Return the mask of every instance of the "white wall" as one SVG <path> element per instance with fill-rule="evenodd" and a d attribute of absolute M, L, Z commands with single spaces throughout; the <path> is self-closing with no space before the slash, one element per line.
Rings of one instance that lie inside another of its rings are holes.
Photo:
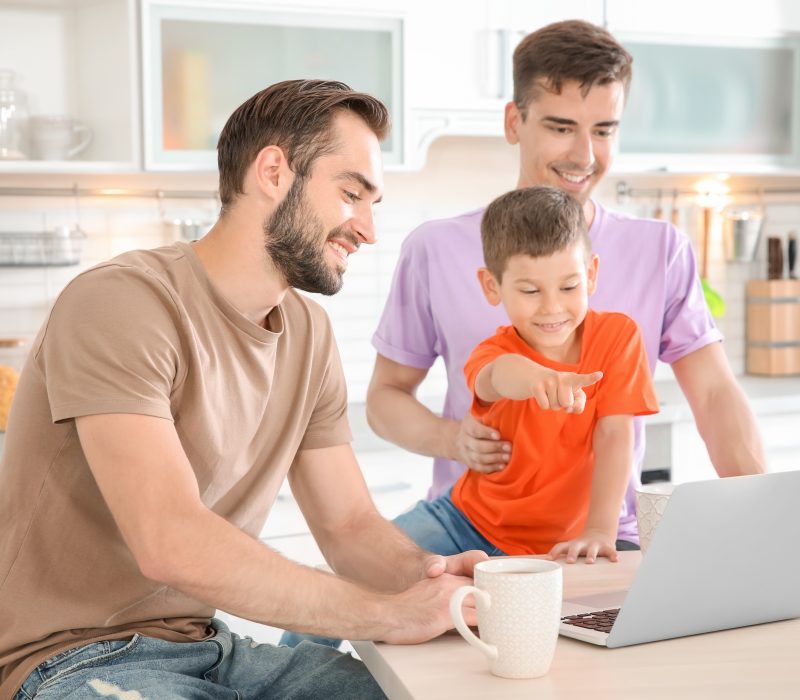
<path fill-rule="evenodd" d="M 378 245 L 363 248 L 351 259 L 343 290 L 335 297 L 321 299 L 331 315 L 340 345 L 352 401 L 363 401 L 374 359 L 370 340 L 388 292 L 395 263 L 402 240 L 418 223 L 479 207 L 515 185 L 517 168 L 516 150 L 495 138 L 445 138 L 433 143 L 425 170 L 414 173 L 387 173 L 384 202 L 377 207 Z M 0 337 L 33 336 L 62 286 L 80 270 L 130 248 L 159 246 L 173 240 L 176 233 L 161 222 L 177 217 L 215 218 L 215 200 L 164 201 L 161 207 L 155 198 L 84 198 L 76 205 L 74 198 L 0 197 L 0 231 L 45 229 L 77 220 L 88 235 L 82 265 L 64 268 L 0 268 Z M 749 277 L 765 276 L 763 239 L 758 260 L 750 264 L 725 264 L 718 229 L 714 233 L 709 273 L 711 282 L 727 301 L 728 313 L 718 322 L 726 337 L 726 350 L 736 373 L 744 372 L 744 283 Z M 127 187 L 142 189 L 215 190 L 216 178 L 210 175 L 83 176 L 79 178 L 0 175 L 0 187 L 38 186 Z M 768 197 L 766 234 L 784 235 L 800 224 L 800 196 Z M 618 203 L 616 193 L 617 177 L 608 177 L 597 193 L 604 205 L 651 217 L 656 204 L 654 198 L 634 198 Z M 655 188 L 690 190 L 699 177 L 656 176 L 626 176 L 625 181 L 637 190 Z M 680 197 L 683 206 L 682 228 L 694 239 L 699 239 L 700 211 L 690 197 Z M 437 365 L 421 390 L 421 397 L 433 401 L 444 394 L 444 372 Z M 730 180 L 731 189 L 737 191 L 771 185 L 767 180 Z M 783 187 L 800 186 L 800 180 L 783 180 Z M 668 215 L 671 201 L 665 193 L 664 208 Z"/>

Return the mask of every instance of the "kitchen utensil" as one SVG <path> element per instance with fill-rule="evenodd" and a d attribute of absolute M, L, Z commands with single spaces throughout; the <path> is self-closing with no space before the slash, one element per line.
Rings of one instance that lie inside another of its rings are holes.
<path fill-rule="evenodd" d="M 66 115 L 35 115 L 30 118 L 30 133 L 31 149 L 34 157 L 41 160 L 66 160 L 74 157 L 84 150 L 90 143 L 92 139 L 92 132 L 86 125 Z"/>
<path fill-rule="evenodd" d="M 15 75 L 13 71 L 7 70 L 0 70 L 0 160 L 18 160 L 27 158 L 27 145 L 28 125 L 27 100 L 24 92 L 15 87 Z"/>
<path fill-rule="evenodd" d="M 781 279 L 783 276 L 783 271 L 784 265 L 782 240 L 778 237 L 769 237 L 767 240 L 768 279 L 773 280 Z"/>
<path fill-rule="evenodd" d="M 754 257 L 757 249 L 764 223 L 764 215 L 761 209 L 740 208 L 726 210 L 723 215 L 723 238 L 725 246 L 726 260 L 730 262 L 750 262 Z"/>
<path fill-rule="evenodd" d="M 656 206 L 654 210 L 653 218 L 658 219 L 663 219 L 664 211 L 662 205 L 662 192 L 659 188 L 657 198 Z"/>
<path fill-rule="evenodd" d="M 677 189 L 673 191 L 671 207 L 670 220 L 673 226 L 678 227 L 680 223 L 680 210 L 677 205 L 678 193 Z"/>
<path fill-rule="evenodd" d="M 788 273 L 790 279 L 797 279 L 794 270 L 797 254 L 797 244 L 795 232 L 790 232 L 788 235 Z"/>
<path fill-rule="evenodd" d="M 711 285 L 707 277 L 707 269 L 709 254 L 710 237 L 712 216 L 713 212 L 710 207 L 704 207 L 703 212 L 702 241 L 701 250 L 701 283 L 703 290 L 705 299 L 712 316 L 716 317 L 720 317 L 724 315 L 726 308 L 725 302 L 721 296 Z"/>

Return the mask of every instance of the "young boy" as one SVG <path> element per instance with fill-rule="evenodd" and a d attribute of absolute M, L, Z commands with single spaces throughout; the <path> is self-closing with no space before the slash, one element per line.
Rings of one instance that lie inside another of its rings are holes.
<path fill-rule="evenodd" d="M 589 311 L 588 298 L 596 289 L 599 261 L 590 248 L 581 204 L 557 188 L 535 187 L 511 191 L 492 202 L 483 214 L 481 233 L 486 267 L 478 270 L 478 278 L 489 304 L 504 306 L 512 325 L 498 328 L 497 333 L 477 346 L 466 363 L 465 374 L 473 396 L 472 413 L 514 445 L 509 463 L 503 470 L 489 474 L 467 470 L 448 494 L 432 502 L 421 502 L 394 521 L 422 547 L 441 554 L 478 548 L 493 554 L 547 554 L 573 562 L 582 554 L 590 564 L 598 555 L 617 560 L 615 543 L 620 508 L 633 463 L 633 417 L 659 411 L 640 334 L 636 323 L 623 314 Z"/>

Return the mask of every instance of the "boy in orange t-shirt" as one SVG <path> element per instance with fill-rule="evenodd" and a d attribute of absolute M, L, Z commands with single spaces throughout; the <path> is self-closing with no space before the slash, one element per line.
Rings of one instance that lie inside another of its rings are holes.
<path fill-rule="evenodd" d="M 657 413 L 658 407 L 637 323 L 623 314 L 589 311 L 588 298 L 596 288 L 599 260 L 592 255 L 581 205 L 564 192 L 547 186 L 511 191 L 492 202 L 484 213 L 481 229 L 486 267 L 478 270 L 478 279 L 490 304 L 503 304 L 513 325 L 499 328 L 496 335 L 476 346 L 464 369 L 473 397 L 472 413 L 515 446 L 505 469 L 487 475 L 470 469 L 455 483 L 451 493 L 431 502 L 422 502 L 394 521 L 421 546 L 441 554 L 480 548 L 491 554 L 547 554 L 574 562 L 581 554 L 591 563 L 598 555 L 617 560 L 615 543 L 620 509 L 633 463 L 633 416 Z"/>

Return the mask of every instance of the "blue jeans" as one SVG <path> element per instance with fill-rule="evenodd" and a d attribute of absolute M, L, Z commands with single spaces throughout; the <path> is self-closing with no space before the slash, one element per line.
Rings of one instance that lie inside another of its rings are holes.
<path fill-rule="evenodd" d="M 447 556 L 470 550 L 481 550 L 492 556 L 503 556 L 505 553 L 497 548 L 480 533 L 460 510 L 455 507 L 449 493 L 432 501 L 419 501 L 413 508 L 394 519 L 393 523 L 402 530 L 421 548 L 437 554 Z M 301 634 L 286 631 L 281 638 L 280 644 L 294 648 L 304 640 L 338 648 L 342 640 Z"/>
<path fill-rule="evenodd" d="M 223 622 L 215 619 L 211 621 L 217 635 L 206 641 L 175 643 L 138 635 L 128 640 L 95 642 L 60 653 L 40 664 L 28 677 L 16 695 L 14 700 L 85 700 L 105 697 L 114 700 L 247 700 L 317 698 L 385 698 L 384 694 L 362 662 L 322 645 L 304 644 L 295 649 L 258 643 L 231 633 Z"/>

